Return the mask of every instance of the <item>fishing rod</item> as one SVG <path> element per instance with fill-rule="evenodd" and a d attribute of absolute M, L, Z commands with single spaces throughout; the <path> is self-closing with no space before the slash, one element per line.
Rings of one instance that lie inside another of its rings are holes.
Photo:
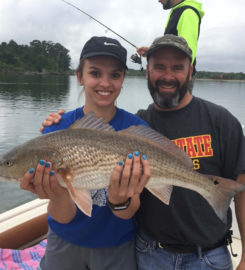
<path fill-rule="evenodd" d="M 86 12 L 74 5 L 64 0 L 60 0 L 62 1 L 68 5 L 69 5 L 81 12 L 98 23 L 104 27 L 108 30 L 115 34 L 128 43 L 132 46 L 137 49 L 137 46 L 132 43 L 122 36 L 113 30 L 112 29 L 101 22 L 94 17 L 90 15 Z M 132 55 L 131 58 L 132 61 L 141 65 L 141 69 L 143 69 L 142 64 L 141 56 L 138 56 L 137 52 L 136 54 Z"/>
<path fill-rule="evenodd" d="M 88 16 L 88 17 L 92 19 L 107 29 L 115 34 L 128 43 L 132 46 L 137 49 L 137 46 L 132 43 L 122 36 L 120 35 L 110 28 L 95 18 L 87 13 L 76 6 L 64 0 L 60 0 L 62 1 L 76 9 L 81 12 Z"/>

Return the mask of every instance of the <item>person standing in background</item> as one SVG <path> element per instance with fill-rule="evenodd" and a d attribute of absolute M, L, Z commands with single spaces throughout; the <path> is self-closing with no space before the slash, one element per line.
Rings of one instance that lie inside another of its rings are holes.
<path fill-rule="evenodd" d="M 204 15 L 204 12 L 202 8 L 202 4 L 194 0 L 158 0 L 162 5 L 164 10 L 171 9 L 168 18 L 165 28 L 164 34 L 171 34 L 183 37 L 187 42 L 192 51 L 192 63 L 193 67 L 192 80 L 189 82 L 188 89 L 191 93 L 193 88 L 193 83 L 195 79 L 196 71 L 196 56 L 198 44 L 198 37 L 199 39 L 201 21 Z M 140 47 L 137 51 L 141 56 L 145 56 L 148 49 L 148 47 Z"/>

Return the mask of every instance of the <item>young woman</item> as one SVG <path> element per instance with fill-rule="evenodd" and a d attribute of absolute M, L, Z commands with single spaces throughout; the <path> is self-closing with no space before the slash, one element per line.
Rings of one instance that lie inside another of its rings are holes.
<path fill-rule="evenodd" d="M 109 270 L 136 269 L 135 250 L 134 245 L 135 229 L 134 220 L 129 218 L 139 205 L 139 195 L 150 176 L 149 164 L 144 156 L 142 158 L 136 150 L 134 154 L 130 152 L 124 163 L 120 161 L 113 171 L 109 188 L 110 200 L 109 204 L 107 198 L 107 189 L 98 190 L 92 194 L 93 200 L 92 216 L 88 217 L 80 211 L 72 200 L 67 190 L 59 185 L 50 162 L 42 160 L 35 170 L 31 168 L 25 175 L 21 183 L 21 188 L 35 193 L 41 198 L 51 199 L 48 206 L 48 217 L 49 231 L 47 237 L 48 242 L 46 252 L 40 264 L 42 270 L 50 269 L 55 270 L 69 269 Z M 78 119 L 90 112 L 94 112 L 96 116 L 104 118 L 116 131 L 127 128 L 132 125 L 147 124 L 142 120 L 134 115 L 116 107 L 115 102 L 121 90 L 127 68 L 126 63 L 126 51 L 117 40 L 105 37 L 93 37 L 84 45 L 80 58 L 80 63 L 76 72 L 78 82 L 84 87 L 85 95 L 85 102 L 84 106 L 63 114 L 60 122 L 45 128 L 43 133 L 67 128 Z M 125 219 L 118 218 L 114 214 L 122 205 L 125 209 L 120 212 Z M 140 173 L 140 164 L 143 165 L 144 171 Z M 134 168 L 131 170 L 132 162 Z"/>

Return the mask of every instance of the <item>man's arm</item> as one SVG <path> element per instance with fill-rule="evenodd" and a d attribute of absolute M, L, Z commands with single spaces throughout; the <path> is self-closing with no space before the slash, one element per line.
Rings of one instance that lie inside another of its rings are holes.
<path fill-rule="evenodd" d="M 235 207 L 237 220 L 240 233 L 241 237 L 242 247 L 242 254 L 241 261 L 237 269 L 238 270 L 245 270 L 245 191 L 236 194 L 235 199 Z M 245 174 L 242 174 L 238 176 L 237 181 L 241 183 L 245 184 Z"/>

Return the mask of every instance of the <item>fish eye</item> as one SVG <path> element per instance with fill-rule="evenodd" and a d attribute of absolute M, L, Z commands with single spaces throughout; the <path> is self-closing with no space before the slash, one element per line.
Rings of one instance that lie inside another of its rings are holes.
<path fill-rule="evenodd" d="M 13 162 L 11 160 L 7 160 L 6 162 L 5 160 L 5 165 L 9 167 L 13 165 Z"/>

